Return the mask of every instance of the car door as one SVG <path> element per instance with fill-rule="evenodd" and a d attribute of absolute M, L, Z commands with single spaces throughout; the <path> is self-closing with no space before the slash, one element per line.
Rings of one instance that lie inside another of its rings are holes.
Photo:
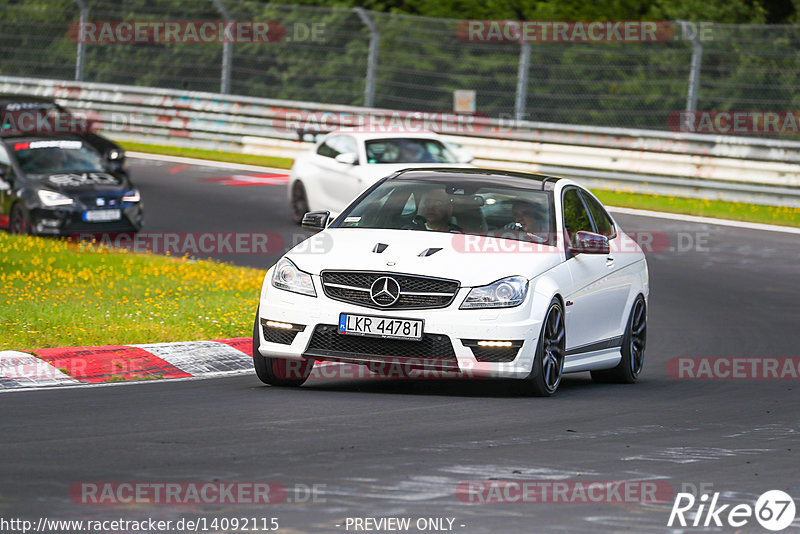
<path fill-rule="evenodd" d="M 324 142 L 318 146 L 316 164 L 319 168 L 318 181 L 324 196 L 327 201 L 323 207 L 337 213 L 344 209 L 349 202 L 359 194 L 363 188 L 363 182 L 354 169 L 358 165 L 359 161 L 353 164 L 339 162 L 335 158 L 341 154 L 350 153 L 355 154 L 358 159 L 359 150 L 356 140 L 351 135 L 333 135 L 326 138 Z"/>
<path fill-rule="evenodd" d="M 638 255 L 629 253 L 629 248 L 622 243 L 622 235 L 605 209 L 594 196 L 585 191 L 579 191 L 590 214 L 596 233 L 603 235 L 609 239 L 610 254 L 605 255 L 607 272 L 605 278 L 603 296 L 601 304 L 609 321 L 608 331 L 603 334 L 603 338 L 611 338 L 621 334 L 621 326 L 627 318 L 627 311 L 626 307 L 632 284 L 631 266 L 638 259 Z"/>
<path fill-rule="evenodd" d="M 609 315 L 609 307 L 614 303 L 610 295 L 613 290 L 608 276 L 614 268 L 609 266 L 609 257 L 605 254 L 572 254 L 567 251 L 568 258 L 566 262 L 573 282 L 571 293 L 565 295 L 566 303 L 567 352 L 569 358 L 579 358 L 586 353 L 599 348 L 597 344 L 606 341 L 610 336 L 613 320 Z M 597 232 L 580 189 L 574 186 L 569 186 L 562 191 L 562 201 L 564 228 L 566 238 L 573 242 L 578 231 Z"/>

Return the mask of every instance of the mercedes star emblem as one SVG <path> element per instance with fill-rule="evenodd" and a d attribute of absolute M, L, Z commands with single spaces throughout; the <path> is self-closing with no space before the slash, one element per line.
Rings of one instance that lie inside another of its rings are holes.
<path fill-rule="evenodd" d="M 400 288 L 398 282 L 394 279 L 387 276 L 376 279 L 373 283 L 370 290 L 370 298 L 377 306 L 387 307 L 393 305 L 400 298 Z"/>

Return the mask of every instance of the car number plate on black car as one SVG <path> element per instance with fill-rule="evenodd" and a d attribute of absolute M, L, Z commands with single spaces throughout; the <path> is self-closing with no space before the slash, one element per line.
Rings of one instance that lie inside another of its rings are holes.
<path fill-rule="evenodd" d="M 89 210 L 84 212 L 83 220 L 87 222 L 100 222 L 117 221 L 121 219 L 121 209 L 108 209 L 106 210 Z"/>
<path fill-rule="evenodd" d="M 344 334 L 393 339 L 397 339 L 418 341 L 422 339 L 423 329 L 423 320 L 413 319 L 406 319 L 391 317 L 369 316 L 341 313 L 339 319 L 339 333 Z"/>

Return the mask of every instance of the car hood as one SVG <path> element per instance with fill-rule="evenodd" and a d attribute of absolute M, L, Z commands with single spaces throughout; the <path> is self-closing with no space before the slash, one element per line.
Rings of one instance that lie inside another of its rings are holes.
<path fill-rule="evenodd" d="M 40 187 L 71 195 L 84 196 L 122 194 L 133 188 L 126 176 L 117 173 L 101 172 L 61 172 L 49 174 L 31 176 Z"/>
<path fill-rule="evenodd" d="M 322 270 L 358 270 L 403 273 L 459 280 L 462 286 L 474 286 L 485 285 L 507 276 L 518 275 L 532 278 L 561 263 L 562 253 L 555 247 L 498 238 L 460 234 L 406 230 L 356 229 L 335 228 L 322 231 L 296 246 L 285 255 L 302 270 L 318 276 Z M 381 253 L 374 252 L 376 247 L 384 249 Z"/>

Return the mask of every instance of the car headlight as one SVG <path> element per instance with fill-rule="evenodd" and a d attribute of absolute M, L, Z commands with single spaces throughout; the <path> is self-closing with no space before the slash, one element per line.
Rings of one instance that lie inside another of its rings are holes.
<path fill-rule="evenodd" d="M 126 194 L 122 197 L 122 201 L 127 202 L 140 202 L 140 194 L 138 190 L 134 189 L 124 193 Z"/>
<path fill-rule="evenodd" d="M 485 286 L 476 287 L 471 290 L 460 307 L 460 309 L 501 308 L 512 307 L 520 305 L 524 300 L 526 296 L 528 288 L 528 280 L 521 276 L 512 276 L 497 281 Z"/>
<path fill-rule="evenodd" d="M 37 193 L 39 198 L 43 205 L 51 207 L 72 205 L 74 201 L 69 197 L 57 192 L 45 190 L 39 190 Z"/>
<path fill-rule="evenodd" d="M 300 270 L 296 267 L 292 261 L 286 258 L 282 258 L 276 265 L 274 269 L 271 282 L 273 287 L 310 296 L 316 297 L 316 291 L 315 291 L 311 275 Z"/>
<path fill-rule="evenodd" d="M 108 152 L 108 159 L 113 161 L 116 160 L 120 160 L 124 158 L 124 150 L 112 149 Z"/>

